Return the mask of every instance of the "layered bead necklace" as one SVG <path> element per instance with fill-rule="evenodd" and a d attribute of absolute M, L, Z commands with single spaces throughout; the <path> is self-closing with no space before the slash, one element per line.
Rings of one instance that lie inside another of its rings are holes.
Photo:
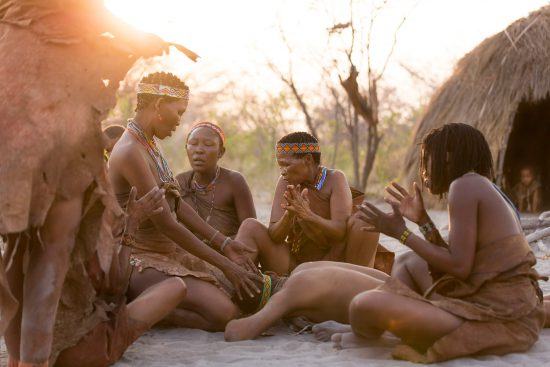
<path fill-rule="evenodd" d="M 133 120 L 129 120 L 127 127 L 128 130 L 136 139 L 139 142 L 146 148 L 148 153 L 154 161 L 159 177 L 162 183 L 166 183 L 171 184 L 175 182 L 174 176 L 165 159 L 159 149 L 154 138 L 149 139 L 144 132 L 140 126 Z"/>
<path fill-rule="evenodd" d="M 211 218 L 214 206 L 217 179 L 219 178 L 220 172 L 220 168 L 218 165 L 215 176 L 211 182 L 206 185 L 201 185 L 197 182 L 195 178 L 195 174 L 193 174 L 192 182 L 193 190 L 193 198 L 195 205 L 197 213 L 199 213 L 199 208 L 197 200 L 197 192 L 202 195 L 206 195 L 210 191 L 212 191 L 212 196 L 210 204 L 209 212 L 205 220 L 208 223 Z"/>

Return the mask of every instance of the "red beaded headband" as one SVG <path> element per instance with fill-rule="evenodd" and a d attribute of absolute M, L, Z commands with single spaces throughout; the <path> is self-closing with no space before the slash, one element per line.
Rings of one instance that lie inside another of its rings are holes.
<path fill-rule="evenodd" d="M 320 152 L 320 147 L 318 143 L 277 143 L 276 147 L 277 153 L 298 153 L 296 154 L 316 153 Z"/>
<path fill-rule="evenodd" d="M 221 139 L 222 145 L 225 145 L 226 138 L 224 133 L 222 129 L 217 125 L 213 123 L 209 122 L 200 122 L 196 124 L 190 129 L 190 130 L 187 136 L 187 141 L 192 132 L 199 128 L 204 127 L 209 128 L 219 135 L 220 139 Z"/>

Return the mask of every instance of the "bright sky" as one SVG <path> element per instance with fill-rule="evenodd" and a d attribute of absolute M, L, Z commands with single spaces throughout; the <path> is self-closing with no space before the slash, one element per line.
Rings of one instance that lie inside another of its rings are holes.
<path fill-rule="evenodd" d="M 292 48 L 297 83 L 304 90 L 313 90 L 319 81 L 319 60 L 328 57 L 327 28 L 336 23 L 348 21 L 349 2 L 343 0 L 182 0 L 105 0 L 107 7 L 119 17 L 142 30 L 157 34 L 166 40 L 180 43 L 198 53 L 203 58 L 195 65 L 180 55 L 169 56 L 168 62 L 176 73 L 182 75 L 191 73 L 206 81 L 213 77 L 239 78 L 244 83 L 253 83 L 264 89 L 282 88 L 273 74 L 266 66 L 268 60 L 285 70 L 289 58 L 288 51 L 281 40 L 280 29 L 282 28 Z M 455 62 L 485 38 L 500 31 L 513 21 L 549 3 L 545 0 L 389 0 L 388 5 L 380 14 L 375 24 L 373 34 L 374 65 L 380 68 L 391 44 L 395 27 L 407 13 L 407 19 L 398 36 L 398 42 L 385 76 L 385 83 L 396 87 L 405 98 L 415 102 L 422 93 L 418 81 L 412 80 L 400 65 L 404 64 L 427 78 L 440 82 L 449 75 Z M 368 18 L 372 8 L 372 1 L 356 1 L 355 22 Z"/>

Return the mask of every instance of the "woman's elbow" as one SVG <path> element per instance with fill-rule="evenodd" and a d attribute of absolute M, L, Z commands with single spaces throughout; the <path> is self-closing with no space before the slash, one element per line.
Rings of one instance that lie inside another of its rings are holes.
<path fill-rule="evenodd" d="M 460 280 L 464 281 L 468 279 L 471 274 L 471 271 L 472 267 L 470 266 L 465 265 L 461 264 L 458 264 L 453 267 L 451 272 L 449 272 L 451 275 Z"/>

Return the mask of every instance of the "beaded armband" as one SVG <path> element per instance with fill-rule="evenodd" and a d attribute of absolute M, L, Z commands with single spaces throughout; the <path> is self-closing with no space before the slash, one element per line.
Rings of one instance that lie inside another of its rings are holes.
<path fill-rule="evenodd" d="M 422 233 L 424 237 L 428 237 L 429 234 L 435 230 L 435 226 L 433 222 L 430 219 L 429 221 L 419 227 L 420 232 Z"/>
<path fill-rule="evenodd" d="M 406 229 L 403 233 L 400 238 L 400 242 L 403 244 L 405 244 L 408 238 L 411 234 L 411 231 L 408 229 Z"/>

